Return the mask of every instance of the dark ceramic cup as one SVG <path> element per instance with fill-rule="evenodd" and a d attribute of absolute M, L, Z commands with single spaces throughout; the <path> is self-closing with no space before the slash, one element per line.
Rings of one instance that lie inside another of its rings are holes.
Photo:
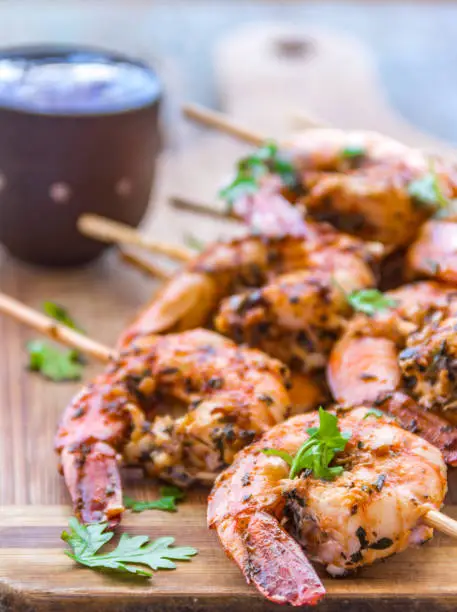
<path fill-rule="evenodd" d="M 67 266 L 85 263 L 97 257 L 107 246 L 80 235 L 76 226 L 78 217 L 85 212 L 97 213 L 134 226 L 138 225 L 148 206 L 153 180 L 155 163 L 160 146 L 159 111 L 161 88 L 154 72 L 142 63 L 118 54 L 87 48 L 39 46 L 17 48 L 0 51 L 0 241 L 15 256 L 23 260 L 42 265 Z"/>

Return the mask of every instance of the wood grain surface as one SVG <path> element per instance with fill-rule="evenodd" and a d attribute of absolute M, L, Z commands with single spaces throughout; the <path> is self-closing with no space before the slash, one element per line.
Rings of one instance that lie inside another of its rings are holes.
<path fill-rule="evenodd" d="M 189 564 L 180 563 L 176 571 L 157 573 L 151 581 L 129 580 L 80 568 L 64 555 L 65 544 L 60 541 L 60 534 L 71 514 L 68 495 L 57 471 L 52 445 L 56 424 L 63 408 L 80 385 L 51 383 L 27 371 L 24 344 L 35 335 L 12 321 L 0 318 L 0 528 L 0 611 L 48 612 L 83 610 L 138 612 L 144 610 L 233 612 L 237 610 L 267 611 L 278 608 L 263 600 L 254 589 L 246 585 L 238 569 L 225 557 L 213 533 L 208 532 L 205 523 L 205 490 L 193 492 L 176 514 L 153 512 L 126 515 L 122 528 L 132 534 L 145 534 L 153 538 L 163 535 L 173 535 L 178 543 L 199 548 L 199 555 Z M 110 344 L 136 310 L 155 291 L 156 283 L 119 264 L 115 252 L 110 252 L 93 265 L 79 270 L 46 270 L 29 267 L 12 260 L 7 253 L 0 253 L 0 288 L 31 306 L 39 308 L 43 300 L 53 300 L 69 308 L 79 324 L 95 339 Z M 358 612 L 421 610 L 451 611 L 457 609 L 457 543 L 439 534 L 431 543 L 396 556 L 386 562 L 364 570 L 352 578 L 334 580 L 324 577 L 328 596 L 318 609 L 327 612 L 345 611 Z M 163 156 L 153 206 L 143 228 L 157 238 L 182 244 L 184 236 L 191 233 L 206 241 L 241 230 L 234 225 L 221 221 L 172 212 L 167 204 L 167 196 L 174 193 L 211 202 L 222 178 L 229 173 L 232 162 L 245 148 L 227 138 L 206 134 L 193 141 L 192 147 Z M 158 484 L 143 479 L 136 469 L 124 472 L 126 493 L 137 498 L 155 498 Z M 446 511 L 457 518 L 457 486 L 455 481 Z M 238 108 L 254 108 L 255 89 L 243 92 L 245 103 L 236 102 Z M 84 371 L 86 380 L 102 367 L 92 362 Z M 277 116 L 285 116 L 290 105 L 281 98 L 283 107 L 278 100 Z M 265 116 L 262 126 L 257 116 L 258 128 L 268 131 L 270 125 Z M 230 107 L 232 95 L 224 84 L 226 104 Z M 219 64 L 222 72 L 233 74 L 227 64 Z M 225 62 L 229 54 L 220 54 L 218 62 Z M 329 89 L 323 86 L 322 97 L 327 97 Z M 284 130 L 287 125 L 277 123 L 278 131 Z M 336 87 L 334 99 L 338 105 L 338 91 Z M 340 70 L 337 60 L 333 70 Z"/>

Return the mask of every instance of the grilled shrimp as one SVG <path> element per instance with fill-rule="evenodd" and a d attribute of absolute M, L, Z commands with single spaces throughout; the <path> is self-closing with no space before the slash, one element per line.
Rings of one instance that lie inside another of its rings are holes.
<path fill-rule="evenodd" d="M 434 531 L 421 521 L 430 508 L 440 509 L 446 492 L 446 469 L 439 451 L 424 440 L 402 429 L 392 420 L 385 416 L 372 416 L 367 408 L 361 407 L 340 415 L 339 430 L 351 432 L 351 436 L 344 451 L 336 459 L 345 469 L 334 481 L 320 480 L 306 470 L 296 479 L 289 478 L 289 466 L 282 458 L 264 455 L 262 449 L 273 448 L 294 455 L 309 436 L 306 430 L 319 424 L 317 412 L 296 416 L 274 427 L 257 442 L 241 451 L 231 466 L 219 476 L 209 497 L 208 518 L 209 526 L 216 529 L 225 551 L 237 563 L 249 583 L 253 582 L 259 591 L 272 601 L 298 606 L 315 603 L 324 595 L 324 588 L 307 559 L 323 564 L 331 575 L 339 576 L 404 550 L 410 545 L 425 542 L 432 537 Z"/>
<path fill-rule="evenodd" d="M 225 303 L 220 316 L 215 319 L 216 327 L 239 342 L 244 341 L 263 348 L 273 355 L 282 358 L 304 370 L 317 366 L 322 367 L 322 360 L 333 338 L 339 334 L 342 321 L 350 312 L 342 290 L 374 286 L 375 278 L 371 266 L 379 251 L 357 239 L 338 233 L 327 225 L 313 225 L 315 236 L 309 240 L 294 236 L 279 237 L 252 236 L 214 245 L 173 278 L 146 308 L 131 328 L 126 331 L 120 341 L 121 346 L 127 346 L 137 334 L 143 335 L 172 331 L 179 331 L 197 326 L 211 325 L 222 299 L 250 287 L 256 289 Z M 251 317 L 251 309 L 256 295 L 261 295 L 261 301 L 268 306 Z M 229 314 L 230 304 L 236 308 L 235 318 Z M 243 322 L 239 320 L 243 311 Z M 342 268 L 336 267 L 337 260 Z M 313 353 L 308 360 L 308 352 Z"/>
<path fill-rule="evenodd" d="M 298 170 L 305 193 L 302 202 L 311 216 L 320 220 L 330 221 L 335 227 L 368 240 L 376 240 L 395 247 L 406 245 L 414 239 L 420 227 L 436 210 L 435 206 L 426 201 L 419 201 L 411 188 L 412 183 L 429 174 L 431 165 L 439 177 L 444 193 L 451 198 L 457 196 L 457 166 L 402 144 L 386 136 L 373 132 L 350 132 L 334 129 L 314 129 L 297 134 L 287 143 L 294 151 L 294 161 Z"/>
<path fill-rule="evenodd" d="M 263 287 L 238 294 L 223 300 L 218 314 L 215 319 L 215 326 L 218 331 L 232 338 L 239 343 L 244 342 L 251 346 L 259 348 L 283 361 L 299 371 L 312 371 L 324 367 L 331 348 L 353 312 L 345 296 L 353 291 L 375 285 L 374 273 L 357 254 L 327 248 L 310 254 L 307 269 L 279 276 Z"/>
<path fill-rule="evenodd" d="M 452 283 L 457 283 L 457 219 L 452 217 L 447 219 L 431 219 L 422 226 L 415 241 L 408 250 L 406 258 L 407 271 L 412 278 L 423 277 L 433 278 Z"/>
<path fill-rule="evenodd" d="M 236 452 L 271 427 L 287 418 L 290 408 L 287 367 L 257 350 L 239 347 L 214 332 L 197 329 L 184 333 L 137 340 L 133 346 L 76 396 L 65 411 L 57 433 L 55 447 L 60 456 L 61 466 L 77 514 L 86 522 L 108 520 L 115 524 L 123 511 L 119 466 L 121 458 L 128 464 L 142 466 L 148 474 L 166 479 L 182 485 L 190 484 L 202 472 L 214 474 L 233 461 Z M 184 415 L 177 418 L 170 416 L 170 405 L 184 406 L 187 410 Z M 157 413 L 162 406 L 167 408 L 164 417 Z"/>
<path fill-rule="evenodd" d="M 394 302 L 395 306 L 370 318 L 360 314 L 352 320 L 345 333 L 332 349 L 327 370 L 329 386 L 336 401 L 350 405 L 365 402 L 374 402 L 380 404 L 395 390 L 401 389 L 418 403 L 417 415 L 412 419 L 402 420 L 405 426 L 410 427 L 440 447 L 447 461 L 452 464 L 457 464 L 457 430 L 448 421 L 455 421 L 452 411 L 456 406 L 457 378 L 457 344 L 455 337 L 457 322 L 457 288 L 430 282 L 422 282 L 402 287 L 387 294 Z M 426 411 L 440 412 L 441 416 Z"/>

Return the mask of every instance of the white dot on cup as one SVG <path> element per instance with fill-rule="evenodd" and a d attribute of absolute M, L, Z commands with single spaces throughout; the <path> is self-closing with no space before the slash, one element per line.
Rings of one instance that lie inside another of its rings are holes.
<path fill-rule="evenodd" d="M 132 185 L 131 181 L 127 178 L 122 178 L 116 183 L 115 188 L 115 190 L 116 194 L 120 196 L 125 197 L 129 196 L 132 192 Z"/>
<path fill-rule="evenodd" d="M 68 184 L 62 182 L 58 182 L 52 184 L 49 189 L 49 195 L 52 200 L 57 203 L 66 203 L 70 198 L 72 194 L 71 189 Z"/>

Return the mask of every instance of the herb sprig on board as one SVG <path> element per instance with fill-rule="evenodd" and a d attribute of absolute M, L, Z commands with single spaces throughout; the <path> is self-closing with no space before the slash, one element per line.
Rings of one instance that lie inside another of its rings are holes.
<path fill-rule="evenodd" d="M 177 512 L 177 503 L 185 497 L 185 493 L 177 487 L 173 486 L 165 486 L 160 488 L 160 498 L 155 500 L 147 501 L 138 501 L 124 495 L 124 504 L 126 508 L 131 510 L 136 513 L 142 512 L 146 510 L 158 510 L 172 512 Z"/>
<path fill-rule="evenodd" d="M 55 382 L 80 380 L 82 376 L 83 364 L 82 356 L 75 349 L 63 349 L 48 341 L 40 340 L 32 340 L 26 346 L 29 357 L 29 362 L 28 366 L 30 370 L 39 372 L 46 378 Z M 76 331 L 81 331 L 81 329 L 75 322 L 67 310 L 63 307 L 50 301 L 46 301 L 43 305 L 43 309 L 46 314 L 60 323 Z"/>
<path fill-rule="evenodd" d="M 175 561 L 190 561 L 198 552 L 194 547 L 173 547 L 175 541 L 173 537 L 162 537 L 152 541 L 146 536 L 130 536 L 123 533 L 115 550 L 104 553 L 100 552 L 101 548 L 113 538 L 114 534 L 106 530 L 107 523 L 82 524 L 75 518 L 70 518 L 69 523 L 70 531 L 63 531 L 61 537 L 71 548 L 72 552 L 66 550 L 65 554 L 78 563 L 87 567 L 98 569 L 105 569 L 147 577 L 151 577 L 153 573 L 145 568 L 155 571 L 161 569 L 176 569 Z"/>
<path fill-rule="evenodd" d="M 343 452 L 351 436 L 350 432 L 341 432 L 338 428 L 338 420 L 336 416 L 326 411 L 321 407 L 319 411 L 319 427 L 309 428 L 306 432 L 310 435 L 294 456 L 283 450 L 271 449 L 263 449 L 263 453 L 269 456 L 277 456 L 284 460 L 290 467 L 289 478 L 293 479 L 297 477 L 305 470 L 311 470 L 314 476 L 326 480 L 332 480 L 344 471 L 342 466 L 329 466 L 337 452 Z"/>

